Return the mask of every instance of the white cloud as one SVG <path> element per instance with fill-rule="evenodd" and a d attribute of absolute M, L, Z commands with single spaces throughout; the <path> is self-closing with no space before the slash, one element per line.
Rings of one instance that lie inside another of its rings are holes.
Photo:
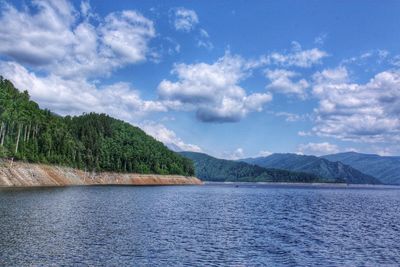
<path fill-rule="evenodd" d="M 199 30 L 200 36 L 197 41 L 197 46 L 199 47 L 203 47 L 209 50 L 212 50 L 214 47 L 211 41 L 210 42 L 210 37 L 207 31 L 203 29 L 201 29 Z"/>
<path fill-rule="evenodd" d="M 291 67 L 304 68 L 308 68 L 322 63 L 322 59 L 328 56 L 328 53 L 318 48 L 314 48 L 306 50 L 303 50 L 300 44 L 296 42 L 292 42 L 292 48 L 290 51 L 280 52 L 274 52 L 262 55 L 258 59 L 248 60 L 247 65 L 252 68 L 257 68 L 267 66 L 275 66 L 287 68 Z"/>
<path fill-rule="evenodd" d="M 293 81 L 292 79 L 300 75 L 295 72 L 282 69 L 277 69 L 275 70 L 267 70 L 265 73 L 266 77 L 271 81 L 266 87 L 266 88 L 274 91 L 279 93 L 288 94 L 293 94 L 303 99 L 306 97 L 306 90 L 309 86 L 309 83 L 305 79 L 301 79 L 297 81 Z"/>
<path fill-rule="evenodd" d="M 176 136 L 175 132 L 167 128 L 163 124 L 147 121 L 139 126 L 148 134 L 152 136 L 159 141 L 163 143 L 171 149 L 175 151 L 185 151 L 202 152 L 202 150 L 199 146 L 192 144 L 188 144 L 183 141 L 178 137 Z"/>
<path fill-rule="evenodd" d="M 4 76 L 12 81 L 17 88 L 28 91 L 34 100 L 39 102 L 43 108 L 47 108 L 61 115 L 65 115 L 70 114 L 77 115 L 83 112 L 88 112 L 92 111 L 102 113 L 106 113 L 121 119 L 132 122 L 136 121 L 138 117 L 150 112 L 162 112 L 167 110 L 164 104 L 158 101 L 148 101 L 141 99 L 139 92 L 126 83 L 116 83 L 111 85 L 98 88 L 94 83 L 91 83 L 84 79 L 64 79 L 55 75 L 49 75 L 45 77 L 40 77 L 17 63 L 4 62 L 0 62 L 0 71 Z"/>
<path fill-rule="evenodd" d="M 299 130 L 298 135 L 303 137 L 305 136 L 309 136 L 313 135 L 309 132 L 304 131 L 300 131 Z"/>
<path fill-rule="evenodd" d="M 335 153 L 339 152 L 339 148 L 335 145 L 327 142 L 317 143 L 311 143 L 313 142 L 306 144 L 300 144 L 297 149 L 298 149 L 297 153 L 299 154 L 318 155 L 323 155 Z"/>
<path fill-rule="evenodd" d="M 400 67 L 400 55 L 397 55 L 393 57 L 390 61 L 390 63 L 396 67 Z"/>
<path fill-rule="evenodd" d="M 257 157 L 266 157 L 272 155 L 273 153 L 267 150 L 261 150 L 257 155 Z"/>
<path fill-rule="evenodd" d="M 91 6 L 89 2 L 90 1 L 82 1 L 80 7 L 82 16 L 86 17 L 90 16 L 91 10 Z"/>
<path fill-rule="evenodd" d="M 108 73 L 114 69 L 125 65 L 144 61 L 149 52 L 148 43 L 156 35 L 153 22 L 134 10 L 110 13 L 105 19 L 98 18 L 99 22 L 95 25 L 91 23 L 89 18 L 94 16 L 90 13 L 90 6 L 88 2 L 81 2 L 81 12 L 77 11 L 69 2 L 62 0 L 51 1 L 45 0 L 33 1 L 33 7 L 20 10 L 6 3 L 1 9 L 0 24 L 0 53 L 10 59 L 23 64 L 28 64 L 38 70 L 45 70 L 62 77 L 79 77 L 96 76 Z"/>
<path fill-rule="evenodd" d="M 213 64 L 201 63 L 193 64 L 189 65 L 185 64 L 176 64 L 172 72 L 178 76 L 178 82 L 173 82 L 168 80 L 164 80 L 159 84 L 158 89 L 161 99 L 173 101 L 177 101 L 188 108 L 196 111 L 197 118 L 202 121 L 207 122 L 232 122 L 237 121 L 243 118 L 250 112 L 261 111 L 264 104 L 272 99 L 271 95 L 267 93 L 255 93 L 248 95 L 245 90 L 238 83 L 248 76 L 248 71 L 245 60 L 238 56 L 233 56 L 228 53 Z"/>
<path fill-rule="evenodd" d="M 295 42 L 294 50 L 291 52 L 283 54 L 284 53 L 279 53 L 275 52 L 268 55 L 268 62 L 271 64 L 275 64 L 281 66 L 287 67 L 292 66 L 297 67 L 308 68 L 316 64 L 320 64 L 322 59 L 328 56 L 326 52 L 321 50 L 317 48 L 313 48 L 308 50 L 303 50 L 299 44 Z"/>
<path fill-rule="evenodd" d="M 230 160 L 236 160 L 244 158 L 244 152 L 243 148 L 238 148 L 232 152 L 224 152 L 222 156 L 222 158 Z"/>
<path fill-rule="evenodd" d="M 349 79 L 349 74 L 346 68 L 342 66 L 341 66 L 334 69 L 325 69 L 321 71 L 314 74 L 313 77 L 314 82 L 318 84 L 329 83 L 334 83 L 334 84 L 347 82 Z"/>
<path fill-rule="evenodd" d="M 350 83 L 346 69 L 342 67 L 338 69 L 321 71 L 315 74 L 315 83 L 313 87 L 313 94 L 319 101 L 319 106 L 315 110 L 317 117 L 315 126 L 312 131 L 318 135 L 338 138 L 344 140 L 367 142 L 392 142 L 397 143 L 400 139 L 400 71 L 396 70 L 386 71 L 377 74 L 368 82 L 364 84 Z"/>
<path fill-rule="evenodd" d="M 341 61 L 341 65 L 350 66 L 348 65 L 358 66 L 362 66 L 364 71 L 373 71 L 376 67 L 377 66 L 381 64 L 388 64 L 392 63 L 394 57 L 390 57 L 390 52 L 386 50 L 382 49 L 373 49 L 371 50 L 365 51 L 358 55 L 347 58 Z"/>
<path fill-rule="evenodd" d="M 198 16 L 194 10 L 188 9 L 181 7 L 174 10 L 174 14 L 173 23 L 176 30 L 185 32 L 189 32 L 195 28 L 195 27 L 199 22 Z"/>
<path fill-rule="evenodd" d="M 302 114 L 298 114 L 287 112 L 277 112 L 273 115 L 280 117 L 284 117 L 286 122 L 295 122 L 304 120 L 310 116 Z"/>
<path fill-rule="evenodd" d="M 394 152 L 393 148 L 389 147 L 379 147 L 381 148 L 376 148 L 374 149 L 374 153 L 375 153 L 381 156 L 392 156 L 399 155 Z"/>
<path fill-rule="evenodd" d="M 74 8 L 68 2 L 60 0 L 61 1 L 35 1 L 34 4 L 39 12 L 30 12 L 27 10 L 20 12 L 11 5 L 3 3 L 3 7 L 1 9 L 0 26 L 0 53 L 4 54 L 18 61 L 35 65 L 43 65 L 65 56 L 66 51 L 66 47 L 73 45 L 74 41 L 74 35 L 70 28 L 75 19 L 74 12 Z"/>
<path fill-rule="evenodd" d="M 328 36 L 326 33 L 321 33 L 321 34 L 317 36 L 314 40 L 314 43 L 318 45 L 323 45 L 325 42 Z"/>
<path fill-rule="evenodd" d="M 129 63 L 136 63 L 145 60 L 146 54 L 148 49 L 147 45 L 149 40 L 155 36 L 155 32 L 153 22 L 137 12 L 129 10 L 130 11 L 115 12 L 110 14 L 105 18 L 105 22 L 100 27 L 101 36 L 104 44 L 110 47 L 115 56 Z"/>
<path fill-rule="evenodd" d="M 170 37 L 166 37 L 164 38 L 167 43 L 166 52 L 170 55 L 176 54 L 180 53 L 181 47 L 181 45 L 174 39 Z"/>

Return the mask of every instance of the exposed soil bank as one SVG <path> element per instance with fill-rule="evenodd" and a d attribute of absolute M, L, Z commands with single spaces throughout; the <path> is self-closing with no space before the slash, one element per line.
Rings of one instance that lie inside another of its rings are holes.
<path fill-rule="evenodd" d="M 23 187 L 46 186 L 58 186 L 81 185 L 176 185 L 203 184 L 198 178 L 175 175 L 136 174 L 132 173 L 113 173 L 109 172 L 95 173 L 90 173 L 71 168 L 40 164 L 35 164 L 20 162 L 0 161 L 0 187 Z"/>

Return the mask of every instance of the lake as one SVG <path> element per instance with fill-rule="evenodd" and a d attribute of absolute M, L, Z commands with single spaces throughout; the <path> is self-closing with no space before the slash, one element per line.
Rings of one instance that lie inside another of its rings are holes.
<path fill-rule="evenodd" d="M 330 186 L 291 186 L 246 184 L 238 187 L 231 185 L 136 187 L 122 186 L 91 186 L 56 188 L 0 189 L 0 266 L 10 266 L 65 265 L 84 266 L 88 265 L 113 266 L 129 265 L 134 266 L 219 266 L 295 266 L 321 266 L 400 265 L 400 191 L 396 188 L 375 187 L 345 188 Z"/>

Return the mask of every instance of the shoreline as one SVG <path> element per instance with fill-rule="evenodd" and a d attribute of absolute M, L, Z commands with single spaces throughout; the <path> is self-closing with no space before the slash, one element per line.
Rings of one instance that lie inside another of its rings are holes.
<path fill-rule="evenodd" d="M 204 183 L 196 177 L 176 175 L 142 174 L 132 173 L 101 172 L 97 173 L 89 173 L 81 170 L 68 167 L 53 165 L 30 163 L 16 161 L 14 162 L 2 161 L 0 165 L 0 188 L 48 187 L 78 186 L 113 185 L 145 186 L 174 185 L 200 185 Z"/>
<path fill-rule="evenodd" d="M 298 187 L 333 188 L 355 189 L 360 188 L 371 188 L 378 189 L 376 188 L 388 189 L 392 188 L 393 189 L 400 189 L 400 185 L 368 184 L 357 184 L 335 183 L 306 183 L 292 182 L 294 183 L 288 182 L 223 182 L 203 181 L 204 186 L 210 185 L 214 185 L 237 186 L 271 186 L 294 187 Z"/>

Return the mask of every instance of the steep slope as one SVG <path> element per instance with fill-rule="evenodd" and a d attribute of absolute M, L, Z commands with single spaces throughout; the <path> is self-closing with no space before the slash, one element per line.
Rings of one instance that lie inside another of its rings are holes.
<path fill-rule="evenodd" d="M 193 152 L 181 152 L 180 154 L 194 161 L 196 176 L 203 180 L 210 181 L 231 181 L 254 182 L 325 182 L 317 176 L 312 174 L 308 174 L 288 171 L 275 169 L 267 169 L 257 166 L 241 162 L 219 159 L 212 157 L 206 154 Z"/>
<path fill-rule="evenodd" d="M 0 158 L 10 158 L 37 163 L 47 163 L 61 165 L 91 171 L 129 172 L 136 173 L 171 174 L 190 176 L 194 174 L 194 168 L 191 161 L 170 150 L 160 142 L 149 136 L 140 129 L 120 120 L 115 119 L 103 114 L 90 113 L 75 117 L 60 117 L 47 110 L 40 109 L 37 103 L 31 101 L 28 92 L 19 92 L 10 81 L 3 79 L 0 75 Z"/>
<path fill-rule="evenodd" d="M 251 158 L 241 160 L 248 163 L 257 165 L 261 167 L 282 169 L 292 171 L 311 173 L 324 178 L 326 180 L 332 182 L 344 182 L 352 184 L 379 184 L 380 182 L 375 178 L 369 175 L 367 175 L 351 167 L 340 162 L 332 162 L 328 160 L 314 156 L 307 156 L 287 153 L 289 154 L 274 154 L 267 157 Z"/>
<path fill-rule="evenodd" d="M 381 156 L 373 154 L 364 154 L 353 152 L 347 152 L 345 153 L 341 153 L 323 156 L 322 158 L 332 161 L 339 161 L 363 172 L 379 179 L 382 183 L 387 184 L 393 184 L 400 185 L 400 157 L 390 156 Z"/>

